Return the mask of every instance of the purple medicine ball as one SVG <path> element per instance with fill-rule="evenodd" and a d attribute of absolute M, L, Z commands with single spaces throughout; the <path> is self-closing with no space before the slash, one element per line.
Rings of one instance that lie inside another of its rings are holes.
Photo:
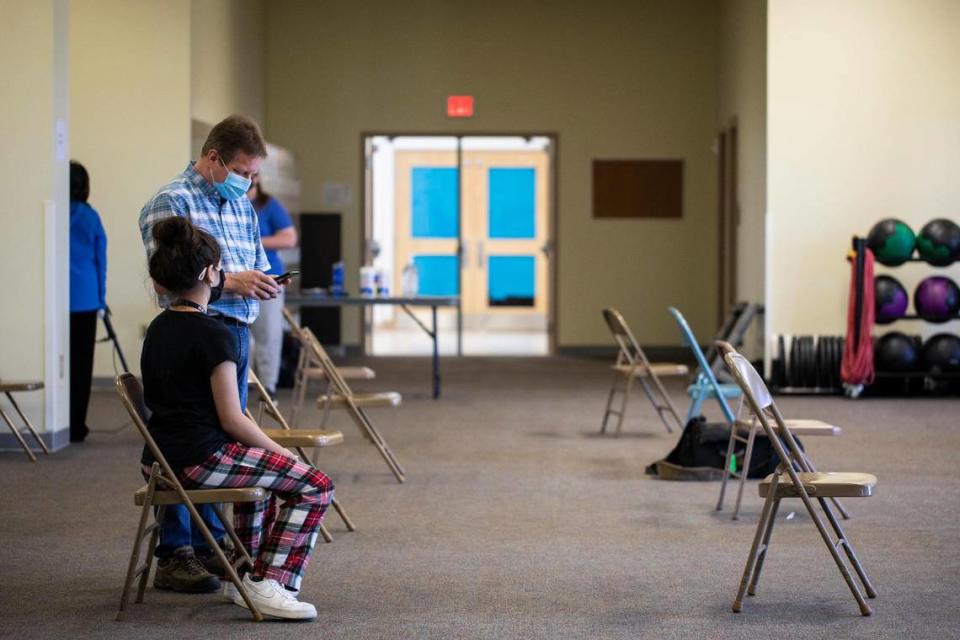
<path fill-rule="evenodd" d="M 875 312 L 876 322 L 883 324 L 892 322 L 906 313 L 909 301 L 907 292 L 900 282 L 894 278 L 886 275 L 881 275 L 876 277 L 874 281 L 875 301 Z"/>
<path fill-rule="evenodd" d="M 917 313 L 929 320 L 939 322 L 947 321 L 951 316 L 956 316 L 960 308 L 960 288 L 949 278 L 942 276 L 931 276 L 921 281 L 916 288 L 914 294 L 914 303 Z"/>

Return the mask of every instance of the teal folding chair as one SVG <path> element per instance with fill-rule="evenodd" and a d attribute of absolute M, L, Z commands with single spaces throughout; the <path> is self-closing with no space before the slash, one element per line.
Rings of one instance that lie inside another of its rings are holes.
<path fill-rule="evenodd" d="M 710 365 L 707 361 L 693 333 L 683 315 L 674 307 L 669 307 L 669 311 L 673 316 L 680 328 L 683 342 L 689 346 L 695 357 L 698 367 L 693 382 L 688 386 L 687 393 L 691 397 L 691 401 L 686 420 L 687 422 L 700 415 L 704 403 L 709 399 L 716 399 L 727 421 L 732 424 L 737 420 L 727 401 L 727 398 L 741 398 L 742 392 L 736 384 L 718 382 Z"/>

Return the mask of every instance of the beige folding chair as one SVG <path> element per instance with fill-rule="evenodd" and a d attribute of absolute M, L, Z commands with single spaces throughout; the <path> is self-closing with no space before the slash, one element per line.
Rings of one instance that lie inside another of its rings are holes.
<path fill-rule="evenodd" d="M 257 393 L 261 419 L 255 419 L 248 407 L 247 412 L 248 417 L 259 425 L 266 435 L 282 446 L 295 449 L 304 462 L 316 467 L 316 461 L 305 453 L 304 449 L 311 448 L 315 449 L 314 456 L 322 448 L 342 444 L 344 435 L 339 430 L 309 429 L 291 429 L 267 391 L 253 371 L 248 368 L 248 382 Z M 349 531 L 355 531 L 355 526 L 344 510 L 338 499 L 333 497 L 331 503 Z M 262 418 L 264 414 L 279 424 L 281 428 L 267 429 L 262 427 Z M 325 524 L 321 523 L 319 532 L 327 543 L 334 541 Z"/>
<path fill-rule="evenodd" d="M 802 452 L 762 379 L 746 358 L 737 353 L 726 353 L 724 361 L 743 393 L 749 406 L 782 461 L 775 472 L 760 482 L 760 494 L 765 500 L 761 515 L 732 610 L 740 613 L 744 594 L 754 595 L 768 550 L 780 502 L 784 498 L 800 498 L 814 523 L 864 616 L 872 613 L 838 548 L 842 547 L 869 598 L 876 598 L 876 592 L 827 499 L 842 497 L 868 497 L 873 495 L 878 479 L 871 474 L 846 472 L 819 472 L 807 470 Z M 815 499 L 837 537 L 835 542 L 814 506 Z"/>
<path fill-rule="evenodd" d="M 26 381 L 0 380 L 0 392 L 4 393 L 14 409 L 29 431 L 40 446 L 45 455 L 49 455 L 50 451 L 30 421 L 22 411 L 12 395 L 13 392 L 31 391 L 43 389 L 43 381 Z M 25 441 L 20 431 L 15 425 L 8 414 L 0 407 L 0 415 L 6 423 L 31 462 L 35 462 L 38 460 Z"/>
<path fill-rule="evenodd" d="M 672 432 L 671 420 L 681 431 L 684 425 L 661 381 L 659 376 L 688 376 L 688 367 L 682 364 L 666 363 L 650 363 L 622 315 L 615 308 L 605 308 L 602 315 L 619 346 L 618 358 L 612 368 L 614 372 L 613 382 L 609 393 L 603 418 L 600 433 L 605 433 L 610 415 L 618 416 L 615 432 L 619 436 L 634 379 L 639 380 L 641 387 L 653 406 L 668 432 Z M 618 393 L 622 395 L 619 409 L 614 409 L 614 398 Z"/>
<path fill-rule="evenodd" d="M 315 380 L 326 380 L 326 375 L 313 356 L 313 351 L 307 341 L 316 339 L 312 332 L 304 333 L 303 329 L 298 325 L 290 311 L 285 306 L 282 311 L 285 318 L 291 328 L 292 334 L 301 342 L 301 348 L 294 374 L 294 383 L 292 393 L 292 405 L 290 422 L 297 425 L 297 419 L 304 404 L 310 383 Z M 344 379 L 352 379 L 367 380 L 375 378 L 375 371 L 368 367 L 360 366 L 356 367 L 337 367 Z"/>
<path fill-rule="evenodd" d="M 141 514 L 117 615 L 115 620 L 123 621 L 133 581 L 140 577 L 135 602 L 142 603 L 166 506 L 183 504 L 188 510 L 194 526 L 198 529 L 227 572 L 227 578 L 233 582 L 256 622 L 264 619 L 250 598 L 236 571 L 240 566 L 253 566 L 252 560 L 239 539 L 230 521 L 224 516 L 219 504 L 261 501 L 268 497 L 267 491 L 258 487 L 204 490 L 185 490 L 147 429 L 148 415 L 139 381 L 129 372 L 116 377 L 116 386 L 122 402 L 155 459 L 146 485 L 134 493 L 135 504 L 142 507 Z M 232 564 L 223 552 L 195 507 L 196 504 L 211 504 L 240 557 Z M 144 538 L 149 537 L 145 563 L 138 565 Z M 156 506 L 155 522 L 148 526 L 147 521 Z"/>
<path fill-rule="evenodd" d="M 738 480 L 738 491 L 732 518 L 737 521 L 751 460 L 755 438 L 764 436 L 756 417 L 749 419 L 741 419 L 745 400 L 741 394 L 736 412 L 736 419 L 732 425 L 722 476 L 720 491 L 716 511 L 722 510 L 727 482 L 730 477 Z M 841 432 L 840 427 L 816 419 L 789 419 L 785 422 L 795 436 L 838 436 Z M 737 353 L 731 345 L 724 341 L 716 341 L 714 345 L 720 358 L 729 353 Z M 736 465 L 733 461 L 737 458 L 735 451 L 737 443 L 744 445 L 741 470 L 736 472 Z M 849 519 L 849 514 L 838 500 L 832 500 L 844 519 Z M 815 470 L 807 455 L 802 453 L 811 472 Z"/>
<path fill-rule="evenodd" d="M 355 394 L 351 389 L 317 339 L 309 339 L 312 333 L 308 327 L 301 330 L 308 338 L 307 343 L 315 359 L 324 370 L 328 383 L 327 391 L 318 398 L 318 405 L 324 412 L 321 425 L 326 424 L 331 408 L 345 408 L 361 432 L 376 448 L 385 461 L 399 483 L 405 482 L 405 472 L 388 445 L 364 410 L 373 407 L 395 407 L 400 405 L 402 398 L 398 392 L 390 392 Z"/>

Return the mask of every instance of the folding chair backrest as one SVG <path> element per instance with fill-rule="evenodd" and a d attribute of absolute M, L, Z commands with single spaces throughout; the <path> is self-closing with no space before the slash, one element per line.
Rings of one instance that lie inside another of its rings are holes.
<path fill-rule="evenodd" d="M 176 476 L 147 428 L 149 413 L 145 404 L 142 386 L 137 378 L 130 373 L 123 373 L 116 378 L 116 386 L 122 402 L 129 414 L 134 424 L 144 439 L 154 459 L 162 469 L 165 482 L 175 486 L 179 486 Z"/>
<path fill-rule="evenodd" d="M 723 366 L 722 357 L 715 347 L 716 341 L 727 341 L 733 338 L 732 334 L 742 314 L 746 312 L 750 305 L 744 302 L 739 302 L 731 306 L 731 307 L 722 325 L 714 337 L 714 344 L 709 344 L 704 354 L 706 361 L 711 364 L 711 368 L 715 373 L 717 370 L 717 366 Z"/>
<path fill-rule="evenodd" d="M 282 307 L 282 312 L 283 316 L 291 328 L 291 332 L 293 333 L 295 337 L 300 338 L 302 330 L 298 323 L 294 319 L 293 315 L 286 306 Z"/>
<path fill-rule="evenodd" d="M 338 394 L 345 396 L 352 396 L 352 391 L 319 341 L 310 329 L 306 327 L 301 330 L 305 345 L 317 360 L 329 381 Z"/>
<path fill-rule="evenodd" d="M 613 308 L 607 308 L 603 310 L 604 319 L 620 348 L 617 361 L 632 365 L 639 364 L 650 365 L 639 344 L 620 312 Z"/>
<path fill-rule="evenodd" d="M 735 421 L 735 416 L 725 398 L 717 380 L 698 343 L 695 336 L 681 312 L 674 307 L 667 308 L 680 328 L 684 342 L 690 347 L 698 364 L 697 377 L 706 382 L 713 388 L 717 399 L 726 418 L 731 422 Z"/>
<path fill-rule="evenodd" d="M 275 403 L 252 369 L 248 367 L 248 384 L 254 387 L 257 393 L 260 402 L 266 406 L 267 413 L 285 430 L 290 430 L 290 426 L 282 415 Z"/>
<path fill-rule="evenodd" d="M 746 358 L 731 348 L 725 355 L 725 361 L 737 378 L 744 393 L 748 395 L 748 399 L 753 398 L 754 411 L 763 411 L 774 404 L 772 397 L 764 382 L 754 368 Z"/>
<path fill-rule="evenodd" d="M 710 369 L 709 365 L 692 330 L 682 314 L 679 310 L 672 306 L 667 308 L 676 321 L 680 329 L 685 344 L 689 346 L 695 357 L 698 367 L 698 374 Z"/>

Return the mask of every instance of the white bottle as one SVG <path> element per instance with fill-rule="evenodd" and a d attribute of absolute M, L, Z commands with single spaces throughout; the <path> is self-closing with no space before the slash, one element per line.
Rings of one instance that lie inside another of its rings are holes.
<path fill-rule="evenodd" d="M 419 274 L 416 266 L 412 261 L 404 267 L 402 275 L 402 293 L 404 298 L 412 298 L 417 296 L 419 291 Z"/>
<path fill-rule="evenodd" d="M 360 270 L 360 295 L 366 297 L 373 297 L 376 292 L 376 273 L 374 268 L 370 266 L 363 266 Z"/>

